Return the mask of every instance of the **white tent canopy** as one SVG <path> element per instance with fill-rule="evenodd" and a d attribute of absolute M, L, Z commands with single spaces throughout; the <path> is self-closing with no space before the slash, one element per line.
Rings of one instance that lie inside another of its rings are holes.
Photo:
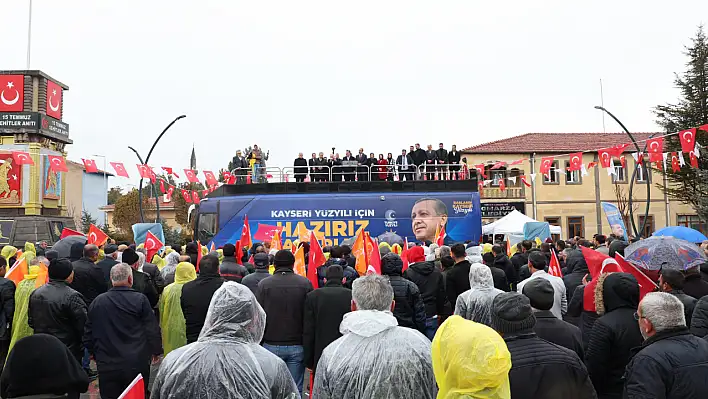
<path fill-rule="evenodd" d="M 482 226 L 482 233 L 486 235 L 490 234 L 519 235 L 524 235 L 524 225 L 528 222 L 537 222 L 537 221 L 525 215 L 517 210 L 514 210 L 495 222 Z M 551 225 L 550 230 L 551 234 L 561 234 L 561 227 Z"/>

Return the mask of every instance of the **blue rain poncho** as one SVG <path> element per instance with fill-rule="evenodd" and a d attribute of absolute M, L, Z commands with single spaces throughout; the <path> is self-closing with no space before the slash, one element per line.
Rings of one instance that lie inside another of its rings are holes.
<path fill-rule="evenodd" d="M 313 393 L 313 399 L 344 399 L 369 398 L 406 399 L 410 398 L 427 399 L 435 398 L 437 390 L 431 362 L 431 342 L 423 335 L 415 330 L 398 326 L 396 318 L 391 313 L 373 310 L 358 310 L 345 315 L 340 327 L 341 337 L 326 347 L 318 363 Z"/>
<path fill-rule="evenodd" d="M 233 282 L 225 282 L 214 294 L 210 303 L 204 326 L 197 341 L 173 351 L 164 359 L 158 372 L 152 390 L 151 399 L 183 398 L 198 399 L 244 399 L 248 398 L 259 399 L 271 398 L 278 399 L 299 399 L 296 386 L 285 364 L 282 360 L 259 345 L 265 330 L 266 314 L 251 291 L 246 286 Z"/>
<path fill-rule="evenodd" d="M 459 295 L 456 302 L 454 314 L 469 320 L 484 324 L 488 326 L 491 324 L 491 306 L 495 297 L 503 291 L 494 288 L 493 277 L 491 271 L 488 266 L 478 263 L 471 265 L 469 273 L 470 289 Z"/>

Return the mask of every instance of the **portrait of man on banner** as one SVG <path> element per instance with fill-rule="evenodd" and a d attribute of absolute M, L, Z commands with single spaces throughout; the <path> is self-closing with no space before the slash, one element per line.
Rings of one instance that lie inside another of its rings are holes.
<path fill-rule="evenodd" d="M 22 166 L 16 164 L 11 153 L 0 153 L 0 206 L 5 205 L 17 205 L 21 204 L 21 192 L 22 170 Z"/>
<path fill-rule="evenodd" d="M 43 168 L 43 176 L 44 176 L 42 188 L 43 198 L 48 199 L 54 199 L 58 200 L 61 196 L 61 185 L 62 173 L 54 171 L 50 167 L 50 163 L 48 157 L 44 155 Z"/>

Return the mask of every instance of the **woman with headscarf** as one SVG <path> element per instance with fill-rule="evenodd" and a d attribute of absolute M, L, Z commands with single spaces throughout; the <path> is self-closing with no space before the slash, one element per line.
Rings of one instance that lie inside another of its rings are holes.
<path fill-rule="evenodd" d="M 23 280 L 19 283 L 15 292 L 15 309 L 12 327 L 11 340 L 9 346 L 9 351 L 11 351 L 14 345 L 21 339 L 33 334 L 33 329 L 28 324 L 28 311 L 29 297 L 34 290 L 45 283 L 45 281 L 37 278 L 41 273 L 41 266 L 29 266 L 29 274 L 25 275 Z"/>
<path fill-rule="evenodd" d="M 160 271 L 162 276 L 164 280 L 165 286 L 173 283 L 175 279 L 176 266 L 180 263 L 180 257 L 179 253 L 175 252 L 170 252 L 166 257 L 166 266 Z"/>
<path fill-rule="evenodd" d="M 89 382 L 88 377 L 79 363 L 65 345 L 56 337 L 46 334 L 36 334 L 19 340 L 9 355 L 0 379 L 0 397 L 5 398 L 79 398 L 81 393 L 87 392 Z"/>
<path fill-rule="evenodd" d="M 181 297 L 183 285 L 188 282 L 195 280 L 197 276 L 194 266 L 191 263 L 184 262 L 177 264 L 175 275 L 175 282 L 169 285 L 165 288 L 159 301 L 160 328 L 161 326 L 164 354 L 166 355 L 170 352 L 187 344 L 186 329 L 186 324 L 181 305 Z"/>
<path fill-rule="evenodd" d="M 252 398 L 257 399 L 275 398 L 280 399 L 298 399 L 300 396 L 285 363 L 260 345 L 265 330 L 266 314 L 252 293 L 246 286 L 233 282 L 225 282 L 213 295 L 198 341 L 178 349 L 166 356 L 161 365 L 152 388 L 152 399 L 180 398 L 203 399 L 217 398 L 226 399 Z"/>
<path fill-rule="evenodd" d="M 454 314 L 461 316 L 466 319 L 487 325 L 491 325 L 491 308 L 494 298 L 503 291 L 495 288 L 492 273 L 490 267 L 479 263 L 471 264 L 469 273 L 470 289 L 459 295 L 456 302 Z"/>
<path fill-rule="evenodd" d="M 508 375 L 511 368 L 511 355 L 502 337 L 494 330 L 484 325 L 466 320 L 458 316 L 451 316 L 440 327 L 432 342 L 432 363 L 436 381 L 439 389 L 437 398 L 447 398 L 511 399 L 510 383 Z"/>

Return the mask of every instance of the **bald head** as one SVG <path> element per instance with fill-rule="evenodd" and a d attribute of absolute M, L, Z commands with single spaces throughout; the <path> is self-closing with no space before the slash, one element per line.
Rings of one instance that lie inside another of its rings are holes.
<path fill-rule="evenodd" d="M 89 259 L 94 262 L 98 261 L 99 250 L 98 246 L 93 244 L 88 244 L 84 246 L 83 255 L 84 257 Z"/>

